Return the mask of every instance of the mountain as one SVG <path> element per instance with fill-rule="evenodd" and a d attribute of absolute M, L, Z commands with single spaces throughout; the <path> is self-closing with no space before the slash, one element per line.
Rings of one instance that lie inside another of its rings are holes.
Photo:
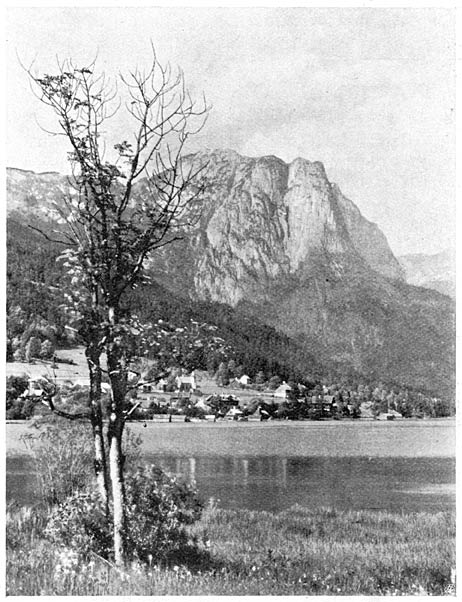
<path fill-rule="evenodd" d="M 342 195 L 338 187 L 329 183 L 322 163 L 297 159 L 289 165 L 272 156 L 255 159 L 243 157 L 232 151 L 216 151 L 194 157 L 193 161 L 207 165 L 204 175 L 206 186 L 203 211 L 199 225 L 184 247 L 183 256 L 194 257 L 193 281 L 187 287 L 200 297 L 236 305 L 241 300 L 273 297 L 273 287 L 290 278 L 305 279 L 315 272 L 320 259 L 328 257 L 329 266 L 338 272 L 353 264 L 367 271 L 373 270 L 386 277 L 402 281 L 404 273 L 399 263 L 393 255 L 384 236 L 376 225 L 366 220 L 352 202 Z M 171 271 L 171 249 L 166 252 L 168 263 L 166 271 Z M 182 281 L 188 275 L 182 269 Z M 172 253 L 181 252 L 178 247 Z"/>
<path fill-rule="evenodd" d="M 401 256 L 398 259 L 405 272 L 406 281 L 410 284 L 435 290 L 452 297 L 455 298 L 456 288 L 456 273 L 455 254 L 448 249 L 439 253 L 430 255 L 426 254 L 412 254 Z"/>
<path fill-rule="evenodd" d="M 234 313 L 233 324 L 263 323 L 289 337 L 301 358 L 312 358 L 331 375 L 352 373 L 363 374 L 367 379 L 400 383 L 430 391 L 452 393 L 454 378 L 454 308 L 450 299 L 433 291 L 407 285 L 403 268 L 391 251 L 385 237 L 378 227 L 364 218 L 354 204 L 342 194 L 338 186 L 330 182 L 322 164 L 299 158 L 288 164 L 273 156 L 257 158 L 242 157 L 233 151 L 218 150 L 198 153 L 186 158 L 186 162 L 203 166 L 202 176 L 206 185 L 200 219 L 183 240 L 163 248 L 153 259 L 149 268 L 155 279 L 173 295 L 195 303 L 228 304 Z M 61 195 L 66 186 L 66 179 L 56 174 L 40 175 L 8 170 L 8 204 L 10 215 L 23 223 Z"/>

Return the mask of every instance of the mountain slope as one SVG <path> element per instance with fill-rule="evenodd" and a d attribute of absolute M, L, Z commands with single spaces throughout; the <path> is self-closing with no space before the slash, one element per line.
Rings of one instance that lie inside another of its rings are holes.
<path fill-rule="evenodd" d="M 186 161 L 204 165 L 203 176 L 206 184 L 200 221 L 181 242 L 166 247 L 153 258 L 149 268 L 154 278 L 175 295 L 199 302 L 229 303 L 239 315 L 266 323 L 289 336 L 304 357 L 313 357 L 332 374 L 361 373 L 372 379 L 397 382 L 439 393 L 452 393 L 454 377 L 454 324 L 453 305 L 450 299 L 435 292 L 405 284 L 403 270 L 378 227 L 364 218 L 354 204 L 344 196 L 336 185 L 330 183 L 321 163 L 298 159 L 288 164 L 273 156 L 258 158 L 243 157 L 232 151 L 211 151 L 189 156 Z M 34 174 L 28 186 L 27 178 L 15 178 L 10 169 L 9 206 L 18 220 L 18 208 L 23 221 L 40 206 L 46 206 L 65 185 L 65 179 L 54 175 L 52 183 Z M 38 201 L 32 209 L 28 209 L 27 194 Z"/>

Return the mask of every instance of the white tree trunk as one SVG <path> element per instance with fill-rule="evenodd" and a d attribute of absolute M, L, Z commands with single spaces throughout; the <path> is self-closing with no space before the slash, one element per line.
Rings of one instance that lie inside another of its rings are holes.
<path fill-rule="evenodd" d="M 112 491 L 113 509 L 113 541 L 115 562 L 117 566 L 124 566 L 124 527 L 125 519 L 124 496 L 123 467 L 123 457 L 121 443 L 123 427 L 123 423 L 117 420 L 115 416 L 111 416 L 109 451 L 109 467 Z"/>

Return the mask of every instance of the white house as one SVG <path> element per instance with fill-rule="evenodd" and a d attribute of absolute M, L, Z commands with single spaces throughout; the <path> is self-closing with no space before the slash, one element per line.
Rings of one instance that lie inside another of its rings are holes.
<path fill-rule="evenodd" d="M 44 391 L 39 381 L 31 379 L 29 379 L 27 388 L 21 395 L 21 397 L 39 397 L 43 395 Z"/>
<path fill-rule="evenodd" d="M 176 377 L 177 390 L 181 392 L 185 392 L 196 391 L 197 386 L 194 374 L 189 376 L 180 376 Z"/>
<path fill-rule="evenodd" d="M 237 379 L 240 384 L 245 386 L 249 385 L 251 379 L 250 378 L 248 375 L 244 374 L 238 379 Z"/>
<path fill-rule="evenodd" d="M 292 390 L 290 386 L 284 381 L 274 392 L 274 397 L 285 399 L 287 399 L 290 391 Z"/>

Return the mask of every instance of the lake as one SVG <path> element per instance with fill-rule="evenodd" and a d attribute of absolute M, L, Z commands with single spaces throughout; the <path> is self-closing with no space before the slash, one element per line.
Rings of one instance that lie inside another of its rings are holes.
<path fill-rule="evenodd" d="M 401 512 L 425 511 L 434 512 L 455 508 L 455 422 L 450 420 L 432 421 L 404 421 L 389 423 L 367 422 L 240 423 L 170 424 L 149 423 L 145 429 L 141 424 L 129 424 L 132 431 L 143 435 L 142 453 L 145 461 L 158 463 L 169 472 L 188 482 L 195 484 L 204 499 L 214 498 L 220 507 L 276 511 L 298 504 L 309 507 L 329 506 L 341 509 L 380 509 Z M 7 498 L 29 503 L 34 500 L 34 481 L 29 457 L 16 454 L 21 450 L 16 438 L 19 425 L 7 425 Z"/>

